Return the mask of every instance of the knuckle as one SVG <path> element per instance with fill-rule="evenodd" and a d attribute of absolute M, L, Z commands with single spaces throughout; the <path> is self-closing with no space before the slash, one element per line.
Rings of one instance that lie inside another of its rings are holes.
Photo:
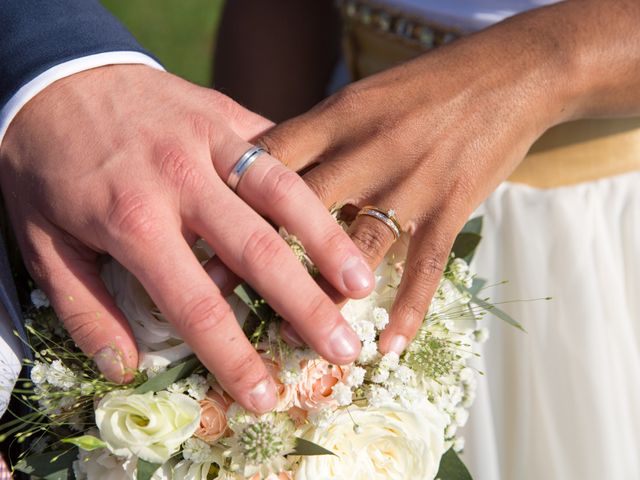
<path fill-rule="evenodd" d="M 392 234 L 382 230 L 380 227 L 387 229 L 385 225 L 369 222 L 362 222 L 358 227 L 351 235 L 352 239 L 362 252 L 368 261 L 372 263 L 384 255 L 388 245 L 388 237 Z"/>
<path fill-rule="evenodd" d="M 304 316 L 306 321 L 310 321 L 315 323 L 315 321 L 322 321 L 322 323 L 325 328 L 329 328 L 333 326 L 333 323 L 324 320 L 332 318 L 333 314 L 332 310 L 335 308 L 332 303 L 321 295 L 315 295 L 308 303 L 305 309 Z"/>
<path fill-rule="evenodd" d="M 327 181 L 327 177 L 322 177 L 311 174 L 304 175 L 304 180 L 307 185 L 320 200 L 325 204 L 332 199 L 331 198 L 332 191 L 331 186 L 332 182 Z"/>
<path fill-rule="evenodd" d="M 228 96 L 214 90 L 208 90 L 207 93 L 209 96 L 212 107 L 215 112 L 229 119 L 234 119 L 240 115 L 243 109 L 238 103 Z"/>
<path fill-rule="evenodd" d="M 241 257 L 244 264 L 254 270 L 263 271 L 268 271 L 271 267 L 275 268 L 277 263 L 280 263 L 282 256 L 285 252 L 283 242 L 279 236 L 273 231 L 269 230 L 265 231 L 261 230 L 252 233 L 243 248 Z"/>
<path fill-rule="evenodd" d="M 198 112 L 191 112 L 186 116 L 187 125 L 191 127 L 191 130 L 196 138 L 201 139 L 209 139 L 212 129 L 212 122 L 209 117 Z"/>
<path fill-rule="evenodd" d="M 353 85 L 348 85 L 343 88 L 322 102 L 318 107 L 324 110 L 335 110 L 344 115 L 356 114 L 360 107 L 363 94 L 359 86 Z"/>
<path fill-rule="evenodd" d="M 264 196 L 265 200 L 275 207 L 279 206 L 284 202 L 290 202 L 293 196 L 299 196 L 301 188 L 305 188 L 301 178 L 294 172 L 279 165 L 273 165 L 264 176 L 260 190 Z"/>
<path fill-rule="evenodd" d="M 332 252 L 336 252 L 335 256 L 338 257 L 337 252 L 345 251 L 345 246 L 349 243 L 348 238 L 344 231 L 337 223 L 333 223 L 335 224 L 331 224 L 331 228 L 327 231 L 322 239 L 322 243 L 324 251 Z"/>
<path fill-rule="evenodd" d="M 162 178 L 169 183 L 170 186 L 177 191 L 181 197 L 184 192 L 191 191 L 200 191 L 204 183 L 204 177 L 197 166 L 196 161 L 192 158 L 178 145 L 171 145 L 162 149 L 159 153 L 159 172 Z"/>
<path fill-rule="evenodd" d="M 408 299 L 394 307 L 394 317 L 399 320 L 399 325 L 408 337 L 412 338 L 422 323 L 426 314 L 427 306 L 420 304 L 414 300 Z"/>
<path fill-rule="evenodd" d="M 231 308 L 223 298 L 218 296 L 205 296 L 188 302 L 182 309 L 177 320 L 180 331 L 187 332 L 191 336 L 213 331 L 224 327 L 225 322 L 232 314 Z"/>
<path fill-rule="evenodd" d="M 61 318 L 62 323 L 69 334 L 76 344 L 84 351 L 93 350 L 90 345 L 96 337 L 99 330 L 99 327 L 95 319 L 95 315 L 91 315 L 87 313 L 77 313 Z"/>
<path fill-rule="evenodd" d="M 412 280 L 417 281 L 421 280 L 429 282 L 437 281 L 443 273 L 446 262 L 439 253 L 434 252 L 428 256 L 424 257 L 412 262 L 408 263 L 406 267 L 407 272 Z"/>
<path fill-rule="evenodd" d="M 236 358 L 230 359 L 225 366 L 225 373 L 228 377 L 228 382 L 233 385 L 245 383 L 249 374 L 254 375 L 260 369 L 265 367 L 258 355 L 250 352 L 245 355 L 241 355 Z"/>
<path fill-rule="evenodd" d="M 136 239 L 145 238 L 152 238 L 157 236 L 159 224 L 155 210 L 152 206 L 153 202 L 148 194 L 132 191 L 128 191 L 115 196 L 107 216 L 106 226 L 108 234 L 113 238 L 118 238 L 123 237 Z"/>
<path fill-rule="evenodd" d="M 286 127 L 284 126 L 280 126 L 263 134 L 256 143 L 267 151 L 274 158 L 286 165 L 286 160 L 289 158 L 287 144 L 283 140 L 284 136 L 279 133 Z"/>

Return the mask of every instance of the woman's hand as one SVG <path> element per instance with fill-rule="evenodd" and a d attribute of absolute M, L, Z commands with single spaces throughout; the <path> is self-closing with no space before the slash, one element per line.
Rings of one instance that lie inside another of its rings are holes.
<path fill-rule="evenodd" d="M 380 338 L 380 350 L 401 352 L 415 334 L 424 317 L 447 260 L 453 240 L 471 213 L 488 194 L 515 169 L 535 140 L 550 126 L 582 115 L 637 112 L 640 101 L 632 89 L 640 80 L 628 67 L 639 56 L 615 36 L 616 29 L 628 32 L 627 40 L 639 43 L 628 15 L 637 19 L 639 8 L 626 0 L 604 5 L 600 2 L 569 2 L 523 15 L 402 65 L 350 85 L 306 114 L 274 128 L 260 142 L 276 157 L 295 170 L 308 169 L 303 178 L 327 205 L 350 203 L 360 208 L 367 205 L 394 210 L 410 241 L 405 273 L 391 315 L 391 323 Z M 372 266 L 377 266 L 395 239 L 387 225 L 370 216 L 358 216 L 349 232 Z M 612 26 L 606 30 L 600 18 L 608 15 Z M 284 330 L 295 342 L 295 332 L 287 326 Z M 605 65 L 615 65 L 616 72 L 605 73 Z M 602 88 L 617 85 L 617 90 Z"/>
<path fill-rule="evenodd" d="M 232 396 L 247 408 L 263 412 L 276 405 L 275 387 L 263 363 L 244 335 L 223 295 L 233 281 L 219 261 L 250 283 L 285 318 L 291 322 L 310 345 L 329 360 L 344 365 L 359 355 L 359 339 L 281 238 L 261 215 L 297 234 L 329 282 L 346 296 L 363 297 L 373 288 L 373 277 L 361 254 L 300 178 L 268 155 L 262 155 L 244 175 L 235 194 L 224 184 L 235 162 L 250 146 L 250 140 L 273 124 L 248 111 L 220 93 L 191 84 L 172 75 L 143 66 L 123 65 L 91 70 L 60 80 L 40 93 L 25 106 L 10 126 L 0 152 L 0 186 L 28 269 L 47 295 L 76 343 L 92 357 L 109 380 L 125 382 L 137 366 L 137 349 L 131 330 L 100 279 L 98 254 L 108 253 L 133 272 L 194 351 Z M 216 261 L 202 268 L 188 246 L 202 236 L 217 253 Z"/>

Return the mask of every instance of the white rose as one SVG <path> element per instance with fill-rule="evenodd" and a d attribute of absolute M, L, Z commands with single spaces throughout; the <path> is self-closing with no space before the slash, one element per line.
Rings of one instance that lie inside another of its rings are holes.
<path fill-rule="evenodd" d="M 378 408 L 352 408 L 336 411 L 330 423 L 323 428 L 311 427 L 304 433 L 304 438 L 332 451 L 337 456 L 303 456 L 294 480 L 331 480 L 335 479 L 368 480 L 408 479 L 415 480 L 433 480 L 438 470 L 441 457 L 445 451 L 444 438 L 445 419 L 435 406 L 425 401 L 408 410 L 397 404 L 391 403 Z M 354 430 L 354 423 L 359 427 Z"/>
<path fill-rule="evenodd" d="M 115 391 L 106 395 L 99 403 L 95 413 L 96 423 L 103 441 L 105 441 L 110 451 L 116 455 L 129 458 L 134 455 L 153 463 L 163 463 L 179 450 L 180 445 L 194 434 L 199 425 L 200 417 L 200 406 L 197 401 L 184 394 L 166 392 L 138 394 L 134 394 L 124 391 Z"/>
<path fill-rule="evenodd" d="M 121 265 L 115 261 L 111 261 L 103 266 L 101 274 L 102 278 L 117 304 L 128 320 L 139 344 L 149 350 L 154 351 L 167 349 L 183 343 L 183 341 L 171 323 L 169 323 L 159 311 L 139 281 Z"/>

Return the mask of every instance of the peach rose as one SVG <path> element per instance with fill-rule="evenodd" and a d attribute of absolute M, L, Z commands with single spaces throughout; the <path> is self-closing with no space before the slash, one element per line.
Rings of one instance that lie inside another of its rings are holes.
<path fill-rule="evenodd" d="M 308 412 L 299 407 L 295 406 L 287 410 L 288 417 L 295 423 L 296 427 L 302 426 L 307 422 Z"/>
<path fill-rule="evenodd" d="M 275 409 L 276 412 L 285 412 L 294 406 L 296 398 L 296 385 L 284 384 L 280 379 L 281 366 L 271 357 L 263 353 L 262 357 L 265 365 L 268 371 L 274 380 L 278 397 L 278 402 Z"/>
<path fill-rule="evenodd" d="M 215 388 L 211 388 L 207 393 L 204 399 L 200 401 L 201 411 L 200 423 L 199 428 L 195 431 L 195 436 L 204 441 L 209 443 L 213 443 L 223 436 L 227 430 L 227 423 L 226 412 L 233 400 L 224 393 L 221 389 Z"/>
<path fill-rule="evenodd" d="M 297 406 L 307 411 L 312 411 L 317 410 L 325 406 L 338 405 L 332 397 L 333 388 L 337 383 L 344 382 L 348 373 L 348 367 L 331 364 L 325 360 L 321 359 L 303 361 L 301 380 L 296 386 L 298 391 L 298 399 Z"/>

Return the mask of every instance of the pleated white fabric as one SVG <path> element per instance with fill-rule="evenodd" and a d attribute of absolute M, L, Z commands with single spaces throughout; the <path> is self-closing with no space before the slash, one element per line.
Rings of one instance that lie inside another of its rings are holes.
<path fill-rule="evenodd" d="M 465 434 L 467 440 L 464 457 L 476 480 L 548 480 L 561 479 L 600 480 L 604 478 L 640 479 L 640 285 L 640 176 L 638 172 L 573 186 L 544 190 L 505 182 L 480 208 L 484 216 L 484 237 L 474 262 L 475 271 L 492 280 L 509 280 L 507 285 L 488 289 L 484 293 L 497 302 L 552 296 L 550 301 L 522 301 L 503 305 L 504 309 L 522 322 L 528 333 L 523 333 L 495 319 L 486 319 L 492 335 L 484 346 L 479 367 L 486 374 L 479 383 L 477 396 Z"/>
<path fill-rule="evenodd" d="M 18 338 L 14 333 L 14 327 L 10 317 L 2 303 L 0 303 L 0 416 L 1 418 L 8 406 L 10 400 L 13 387 L 19 375 L 21 368 L 23 353 L 22 347 Z"/>

